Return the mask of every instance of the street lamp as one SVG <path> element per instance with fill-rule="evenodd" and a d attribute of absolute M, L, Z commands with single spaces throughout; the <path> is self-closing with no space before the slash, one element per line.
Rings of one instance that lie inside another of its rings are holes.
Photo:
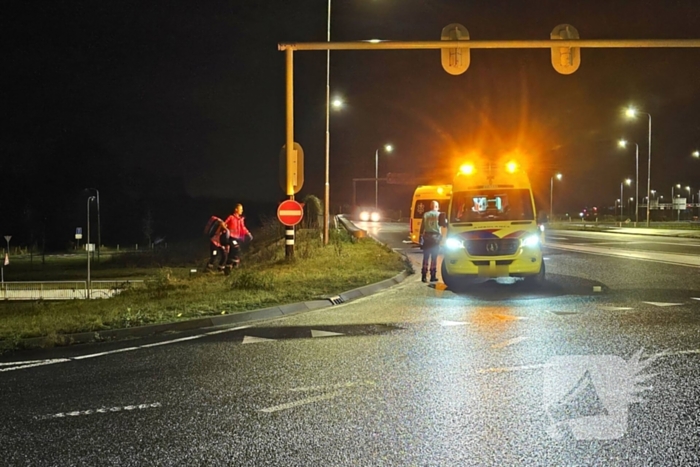
<path fill-rule="evenodd" d="M 636 176 L 635 185 L 636 189 L 635 204 L 635 227 L 637 226 L 638 220 L 638 211 L 639 189 L 639 146 L 635 141 L 636 152 L 635 150 L 636 170 Z M 618 142 L 618 145 L 621 147 L 626 148 L 628 142 L 623 139 Z"/>
<path fill-rule="evenodd" d="M 100 199 L 99 192 L 100 191 L 95 188 L 88 188 L 88 190 L 94 190 L 96 193 L 97 214 L 98 228 L 98 237 L 97 250 L 98 264 L 100 261 L 100 253 L 101 237 L 101 233 L 100 210 Z"/>
<path fill-rule="evenodd" d="M 697 150 L 692 153 L 692 155 L 693 157 L 700 158 L 700 151 Z"/>
<path fill-rule="evenodd" d="M 375 210 L 378 209 L 378 164 L 379 148 L 375 152 Z M 385 144 L 384 149 L 387 153 L 391 153 L 393 150 L 393 146 L 390 144 Z"/>
<path fill-rule="evenodd" d="M 624 198 L 623 190 L 624 184 L 626 184 L 630 187 L 632 180 L 628 178 L 627 179 L 620 183 L 620 211 L 621 221 L 622 223 L 623 211 L 623 206 L 622 201 Z"/>
<path fill-rule="evenodd" d="M 87 241 L 86 245 L 87 255 L 87 288 L 86 293 L 88 300 L 90 297 L 91 284 L 90 271 L 90 244 L 90 202 L 97 199 L 94 195 L 87 198 Z"/>
<path fill-rule="evenodd" d="M 650 189 L 651 169 L 651 148 L 652 126 L 652 122 L 651 115 L 645 112 L 641 112 L 633 107 L 627 108 L 626 114 L 628 117 L 633 118 L 640 114 L 644 114 L 648 116 L 648 169 L 647 192 L 647 198 L 650 198 L 650 194 L 651 188 Z M 650 225 L 650 204 L 651 203 L 647 202 L 647 227 L 651 226 Z"/>
<path fill-rule="evenodd" d="M 674 205 L 673 207 L 675 197 L 674 190 L 676 188 L 680 189 L 681 187 L 680 183 L 675 185 L 672 185 L 672 211 L 674 207 Z M 680 208 L 678 211 L 677 218 L 679 222 L 680 219 Z"/>
<path fill-rule="evenodd" d="M 550 210 L 549 215 L 553 220 L 553 181 L 555 177 L 558 181 L 562 179 L 562 174 L 560 173 L 556 173 L 558 174 L 553 175 L 550 180 Z"/>

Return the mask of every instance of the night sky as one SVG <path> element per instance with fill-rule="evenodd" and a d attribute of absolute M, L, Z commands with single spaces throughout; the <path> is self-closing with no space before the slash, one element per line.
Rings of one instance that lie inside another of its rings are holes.
<path fill-rule="evenodd" d="M 163 175 L 181 183 L 187 195 L 275 202 L 284 196 L 278 182 L 278 159 L 284 139 L 284 54 L 277 50 L 277 42 L 325 41 L 327 1 L 273 0 L 203 1 L 50 1 L 3 1 L 0 29 L 4 43 L 1 145 L 3 167 L 22 166 L 28 174 L 41 174 L 67 153 L 75 153 L 69 163 L 107 172 L 115 168 Z M 646 191 L 647 122 L 645 115 L 630 123 L 621 112 L 630 103 L 653 116 L 652 187 L 669 198 L 672 184 L 680 183 L 700 189 L 700 161 L 689 155 L 700 146 L 700 49 L 583 50 L 580 70 L 566 77 L 553 71 L 548 50 L 472 50 L 470 68 L 464 75 L 450 76 L 441 69 L 439 51 L 341 51 L 332 53 L 331 94 L 347 101 L 344 109 L 331 115 L 331 205 L 349 204 L 353 177 L 373 177 L 375 149 L 391 142 L 396 151 L 380 155 L 380 177 L 389 172 L 408 172 L 432 183 L 447 182 L 463 157 L 474 150 L 493 157 L 516 149 L 527 155 L 540 202 L 548 208 L 550 176 L 560 170 L 565 178 L 555 186 L 558 210 L 578 210 L 583 206 L 613 204 L 623 178 L 634 175 L 634 151 L 617 149 L 616 140 L 621 137 L 640 143 L 640 194 Z M 332 40 L 438 40 L 443 26 L 456 21 L 466 26 L 472 39 L 546 39 L 557 24 L 572 23 L 584 39 L 700 38 L 700 6 L 696 0 L 522 1 L 333 0 Z M 325 52 L 295 53 L 296 140 L 306 149 L 306 182 L 302 193 L 323 197 L 325 122 Z M 386 207 L 408 208 L 412 187 L 388 186 L 379 191 Z M 373 201 L 373 186 L 364 184 L 358 201 Z"/>

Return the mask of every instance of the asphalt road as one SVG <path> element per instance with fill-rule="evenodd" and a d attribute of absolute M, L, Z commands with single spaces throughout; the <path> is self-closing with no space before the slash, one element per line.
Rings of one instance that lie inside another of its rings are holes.
<path fill-rule="evenodd" d="M 115 344 L 85 346 L 15 355 L 0 363 L 1 465 L 460 465 L 490 466 L 523 465 L 700 465 L 700 361 L 700 268 L 669 262 L 613 256 L 609 244 L 594 253 L 565 249 L 603 241 L 560 236 L 545 248 L 549 281 L 540 291 L 515 283 L 488 282 L 461 294 L 421 283 L 416 275 L 379 295 L 246 328 L 221 328 Z M 381 223 L 367 229 L 381 240 L 418 261 L 417 249 L 405 244 L 406 226 Z M 652 247 L 656 253 L 692 256 L 694 246 L 662 238 Z"/>

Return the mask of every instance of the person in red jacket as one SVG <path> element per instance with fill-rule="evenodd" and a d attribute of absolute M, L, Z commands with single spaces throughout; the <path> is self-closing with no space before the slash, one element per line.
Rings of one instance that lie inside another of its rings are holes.
<path fill-rule="evenodd" d="M 233 213 L 226 218 L 225 223 L 230 235 L 230 248 L 228 256 L 227 268 L 236 267 L 240 264 L 240 250 L 241 244 L 245 241 L 252 241 L 253 237 L 252 235 L 245 225 L 243 214 L 243 207 L 240 203 L 235 206 Z"/>

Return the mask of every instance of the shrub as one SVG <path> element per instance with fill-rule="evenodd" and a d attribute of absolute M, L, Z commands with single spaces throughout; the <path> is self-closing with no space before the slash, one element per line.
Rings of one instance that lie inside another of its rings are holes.
<path fill-rule="evenodd" d="M 269 291 L 274 290 L 274 276 L 268 272 L 260 272 L 252 270 L 240 270 L 233 273 L 231 280 L 231 286 L 233 289 L 246 290 L 267 290 Z"/>

